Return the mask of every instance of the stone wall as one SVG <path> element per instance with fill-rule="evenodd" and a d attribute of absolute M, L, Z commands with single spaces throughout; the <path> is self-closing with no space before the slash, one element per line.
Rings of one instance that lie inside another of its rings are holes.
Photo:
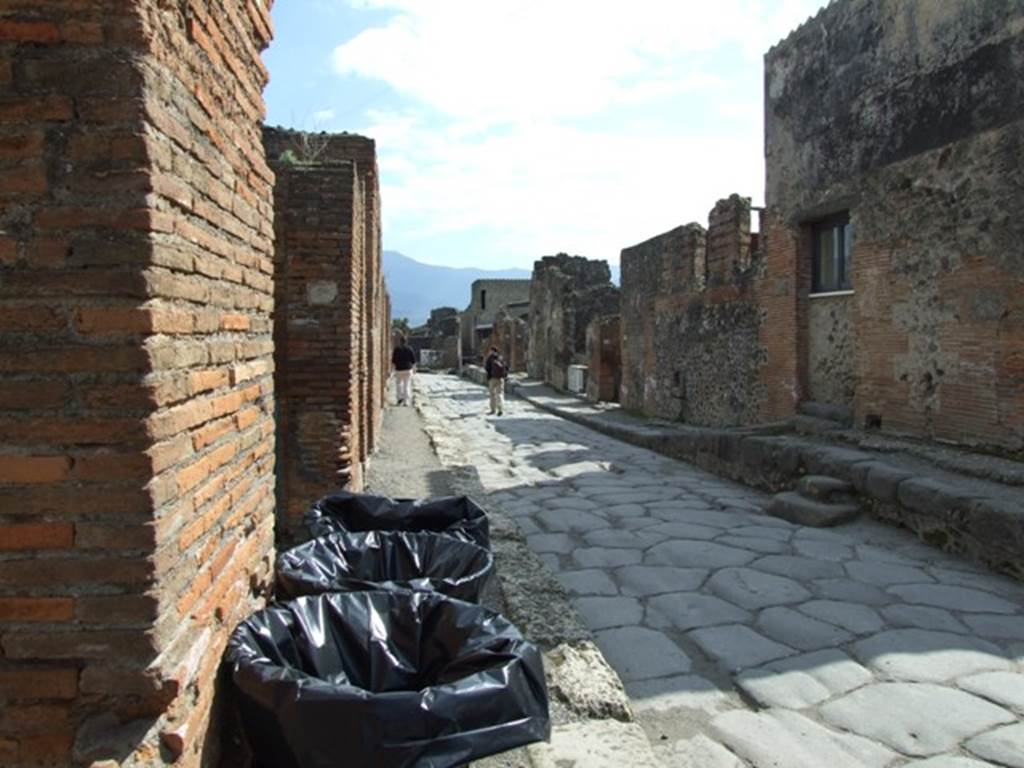
<path fill-rule="evenodd" d="M 855 327 L 852 321 L 850 297 L 845 296 L 821 296 L 808 300 L 808 333 L 807 392 L 809 399 L 821 403 L 852 407 L 856 386 L 856 374 L 854 369 Z"/>
<path fill-rule="evenodd" d="M 276 267 L 275 356 L 278 399 L 278 533 L 280 541 L 290 543 L 305 536 L 300 517 L 312 502 L 336 488 L 362 489 L 363 465 L 374 446 L 382 412 L 383 388 L 390 362 L 390 340 L 384 361 L 387 322 L 378 244 L 379 217 L 368 215 L 367 208 L 379 210 L 373 141 L 358 136 L 315 134 L 316 140 L 326 142 L 314 161 L 302 160 L 298 152 L 313 139 L 295 132 L 265 129 L 265 143 L 278 177 L 275 187 Z"/>
<path fill-rule="evenodd" d="M 461 363 L 460 314 L 455 308 L 447 307 L 431 309 L 427 325 L 430 341 L 430 348 L 440 354 L 439 368 L 447 369 L 458 368 Z"/>
<path fill-rule="evenodd" d="M 571 364 L 586 364 L 586 343 L 587 325 L 597 316 L 617 313 L 619 306 L 619 289 L 610 282 L 610 271 L 606 262 L 561 254 L 542 258 L 534 263 L 530 292 L 529 351 L 528 372 L 531 377 L 542 380 L 561 390 L 567 388 L 567 366 Z"/>
<path fill-rule="evenodd" d="M 1024 230 L 1019 166 L 1024 150 L 1024 7 L 1019 3 L 852 0 L 834 3 L 769 52 L 766 58 L 767 203 L 778 228 L 776 236 L 790 242 L 778 255 L 799 265 L 809 260 L 806 231 L 811 222 L 848 210 L 853 232 L 852 271 L 853 295 L 849 298 L 855 419 L 858 425 L 879 424 L 886 431 L 1021 450 L 1024 444 L 1024 262 L 1020 256 Z M 813 365 L 798 376 L 799 397 L 812 395 L 821 382 Z M 810 353 L 805 329 L 796 355 L 806 359 Z"/>
<path fill-rule="evenodd" d="M 767 390 L 768 352 L 762 334 L 761 294 L 774 289 L 766 279 L 765 260 L 751 248 L 749 199 L 734 195 L 718 202 L 709 217 L 709 229 L 691 223 L 622 251 L 622 381 L 619 400 L 624 407 L 658 417 L 711 426 L 737 425 L 763 420 L 768 414 Z"/>
<path fill-rule="evenodd" d="M 491 335 L 482 349 L 485 355 L 491 346 L 498 347 L 509 372 L 523 372 L 527 369 L 529 337 L 528 325 L 522 318 L 514 316 L 506 310 L 500 310 L 494 320 Z"/>
<path fill-rule="evenodd" d="M 182 0 L 171 10 L 160 0 L 69 2 L 7 0 L 0 8 L 0 570 L 0 765 L 62 766 L 108 760 L 121 765 L 215 765 L 224 728 L 215 678 L 227 635 L 263 598 L 273 552 L 272 209 L 272 174 L 263 159 L 260 130 L 266 74 L 259 56 L 271 37 L 267 6 L 238 0 Z"/>
<path fill-rule="evenodd" d="M 531 281 L 515 279 L 486 279 L 474 281 L 471 287 L 471 302 L 461 314 L 462 348 L 464 357 L 473 359 L 479 362 L 485 349 L 484 345 L 498 312 L 507 305 L 529 301 Z M 484 327 L 478 331 L 478 325 Z"/>

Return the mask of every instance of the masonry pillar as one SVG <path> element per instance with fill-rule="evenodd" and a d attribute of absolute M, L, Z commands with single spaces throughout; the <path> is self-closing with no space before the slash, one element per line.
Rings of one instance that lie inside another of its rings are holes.
<path fill-rule="evenodd" d="M 269 2 L 191 0 L 168 4 L 159 0 L 6 0 L 0 7 L 0 706 L 0 765 L 67 766 L 112 760 L 123 765 L 215 765 L 223 732 L 216 674 L 227 636 L 240 619 L 260 604 L 272 562 L 273 452 L 271 173 L 264 161 L 259 132 L 267 74 L 258 55 L 270 41 Z"/>
<path fill-rule="evenodd" d="M 305 536 L 301 518 L 308 506 L 319 497 L 339 487 L 357 491 L 363 487 L 363 468 L 378 439 L 390 356 L 389 314 L 380 247 L 380 206 L 374 141 L 350 134 L 312 134 L 277 128 L 264 129 L 264 145 L 278 176 L 275 189 L 276 269 L 275 357 L 279 408 L 278 535 L 288 544 Z"/>

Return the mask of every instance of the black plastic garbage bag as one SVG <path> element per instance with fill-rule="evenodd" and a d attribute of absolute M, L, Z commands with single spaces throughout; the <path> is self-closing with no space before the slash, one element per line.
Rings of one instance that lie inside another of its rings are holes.
<path fill-rule="evenodd" d="M 325 593 L 271 606 L 247 619 L 232 633 L 225 655 L 236 690 L 243 725 L 258 764 L 264 768 L 389 768 L 409 766 L 445 768 L 550 737 L 548 702 L 540 653 L 505 619 L 492 611 L 435 592 L 385 591 Z"/>
<path fill-rule="evenodd" d="M 465 496 L 440 497 L 429 499 L 396 499 L 383 496 L 339 492 L 320 499 L 306 512 L 305 521 L 312 536 L 316 537 L 338 531 L 400 530 L 445 533 L 489 549 L 489 528 L 486 513 L 476 502 Z"/>
<path fill-rule="evenodd" d="M 461 600 L 479 602 L 493 569 L 493 556 L 489 551 L 473 543 L 435 533 L 395 531 L 372 531 L 359 533 L 334 533 L 319 537 L 287 551 L 277 559 L 277 598 L 285 599 L 331 591 L 355 591 L 371 589 L 394 588 L 436 591 Z"/>

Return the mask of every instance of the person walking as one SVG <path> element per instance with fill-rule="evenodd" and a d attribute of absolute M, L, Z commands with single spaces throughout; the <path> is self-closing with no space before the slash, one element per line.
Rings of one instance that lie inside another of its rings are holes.
<path fill-rule="evenodd" d="M 416 361 L 415 352 L 408 346 L 406 337 L 399 334 L 392 356 L 392 364 L 396 379 L 396 396 L 398 405 L 405 405 L 411 403 L 411 383 Z"/>
<path fill-rule="evenodd" d="M 491 346 L 484 366 L 486 372 L 490 403 L 490 414 L 503 415 L 504 405 L 504 388 L 507 375 L 507 367 L 496 346 Z"/>

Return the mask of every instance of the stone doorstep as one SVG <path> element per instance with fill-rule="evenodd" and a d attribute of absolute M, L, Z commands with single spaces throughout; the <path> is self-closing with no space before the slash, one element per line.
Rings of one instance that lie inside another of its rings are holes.
<path fill-rule="evenodd" d="M 777 430 L 738 429 L 697 427 L 635 416 L 618 409 L 593 409 L 583 399 L 558 393 L 539 383 L 518 382 L 510 389 L 535 406 L 625 442 L 644 447 L 754 487 L 775 492 L 789 488 L 805 474 L 830 476 L 850 483 L 874 516 L 905 526 L 926 541 L 949 551 L 961 552 L 1008 576 L 1024 581 L 1024 494 L 1019 487 L 964 476 L 966 492 L 950 482 L 950 469 L 907 469 L 891 461 L 888 453 L 827 443 L 791 434 L 777 434 Z"/>
<path fill-rule="evenodd" d="M 847 495 L 852 493 L 854 489 L 850 483 L 836 478 L 823 475 L 806 475 L 797 482 L 797 491 L 804 497 L 818 501 L 827 502 L 831 500 L 837 495 Z"/>
<path fill-rule="evenodd" d="M 849 522 L 860 515 L 860 507 L 856 504 L 838 504 L 819 501 L 794 492 L 784 492 L 775 495 L 766 509 L 767 514 L 798 524 L 815 527 L 830 527 Z"/>

